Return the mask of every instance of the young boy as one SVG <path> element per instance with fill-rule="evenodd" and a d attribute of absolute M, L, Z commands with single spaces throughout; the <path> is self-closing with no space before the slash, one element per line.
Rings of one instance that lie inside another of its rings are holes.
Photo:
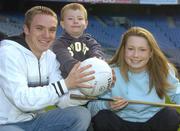
<path fill-rule="evenodd" d="M 54 53 L 55 52 L 57 60 L 61 63 L 60 65 L 61 75 L 65 78 L 66 78 L 74 65 L 79 62 L 91 57 L 95 57 L 99 58 L 104 59 L 104 55 L 102 51 L 101 46 L 97 41 L 88 34 L 84 32 L 88 25 L 87 12 L 83 5 L 82 5 L 78 3 L 71 3 L 64 6 L 61 11 L 60 22 L 60 24 L 64 31 L 61 37 L 55 41 L 53 48 Z M 69 95 L 72 93 L 74 94 L 78 94 L 82 95 L 80 91 L 78 90 L 71 90 L 68 94 L 64 95 L 61 100 L 66 102 L 67 103 L 61 102 L 59 103 L 62 103 L 58 106 L 66 108 L 65 107 L 73 106 L 82 105 L 86 104 L 87 101 L 83 100 L 76 100 L 70 99 Z"/>
<path fill-rule="evenodd" d="M 83 5 L 82 5 L 78 3 L 71 3 L 64 6 L 61 11 L 60 22 L 60 24 L 64 31 L 62 35 L 59 39 L 55 41 L 53 48 L 53 50 L 57 56 L 57 60 L 61 63 L 60 69 L 64 78 L 66 78 L 68 74 L 71 70 L 74 65 L 79 61 L 82 61 L 88 58 L 93 57 L 97 57 L 103 59 L 104 59 L 104 55 L 102 51 L 101 46 L 97 41 L 88 34 L 84 32 L 88 25 L 87 12 Z"/>

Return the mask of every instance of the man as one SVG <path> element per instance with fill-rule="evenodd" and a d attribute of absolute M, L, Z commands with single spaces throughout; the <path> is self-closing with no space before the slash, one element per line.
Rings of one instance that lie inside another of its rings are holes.
<path fill-rule="evenodd" d="M 91 88 L 91 86 L 83 84 L 85 82 L 94 79 L 93 75 L 94 71 L 84 71 L 92 66 L 90 64 L 84 67 L 80 67 L 80 62 L 75 65 L 66 79 L 61 78 L 59 68 L 59 64 L 56 60 L 55 54 L 50 51 L 49 48 L 52 44 L 54 40 L 56 35 L 57 23 L 57 17 L 55 13 L 50 9 L 46 7 L 42 6 L 35 6 L 26 12 L 25 17 L 24 28 L 24 33 L 19 36 L 15 36 L 1 41 L 0 54 L 1 61 L 0 62 L 0 106 L 1 104 L 0 113 L 0 129 L 6 126 L 15 126 L 26 131 L 41 131 L 39 130 L 48 131 L 84 131 L 88 128 L 90 121 L 90 113 L 86 108 L 82 107 L 70 107 L 63 109 L 60 108 L 46 112 L 42 112 L 44 108 L 50 105 L 59 105 L 60 100 L 63 95 L 69 92 L 69 90 L 74 89 L 77 87 L 83 87 Z"/>

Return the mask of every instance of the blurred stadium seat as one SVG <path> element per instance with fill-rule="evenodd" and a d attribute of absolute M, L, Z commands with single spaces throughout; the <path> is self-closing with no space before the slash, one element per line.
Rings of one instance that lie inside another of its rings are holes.
<path fill-rule="evenodd" d="M 106 4 L 102 5 L 98 5 L 85 4 L 89 12 L 89 23 L 88 27 L 86 31 L 94 37 L 101 43 L 104 48 L 113 50 L 117 48 L 119 45 L 121 35 L 131 26 L 141 26 L 151 31 L 154 35 L 158 41 L 161 48 L 172 61 L 179 67 L 180 63 L 180 36 L 179 38 L 180 30 L 180 15 L 176 12 L 180 12 L 177 8 L 173 9 L 176 11 L 171 10 L 176 6 L 165 8 L 160 6 L 156 7 L 156 6 L 149 7 L 149 6 L 145 7 L 141 7 L 140 5 L 135 6 L 127 5 L 108 5 Z M 0 14 L 0 31 L 10 36 L 11 35 L 18 34 L 22 32 L 22 27 L 24 14 L 23 9 L 27 6 L 21 6 L 18 8 L 23 8 L 22 11 L 6 11 L 6 9 L 3 9 Z M 57 5 L 62 6 L 66 3 L 64 2 L 44 2 L 40 1 L 45 5 L 52 6 L 52 8 L 57 9 Z M 57 36 L 61 35 L 62 30 L 60 27 L 58 27 Z M 101 10 L 97 7 L 102 6 Z M 131 8 L 131 10 L 128 9 Z"/>

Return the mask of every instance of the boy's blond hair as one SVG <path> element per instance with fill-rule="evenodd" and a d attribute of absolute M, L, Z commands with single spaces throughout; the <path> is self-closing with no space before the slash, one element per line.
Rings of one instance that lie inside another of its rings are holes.
<path fill-rule="evenodd" d="M 85 20 L 87 20 L 88 14 L 87 16 L 87 11 L 83 5 L 78 3 L 72 3 L 65 5 L 61 10 L 60 20 L 63 21 L 64 19 L 64 17 L 65 11 L 70 10 L 79 10 L 84 13 Z"/>

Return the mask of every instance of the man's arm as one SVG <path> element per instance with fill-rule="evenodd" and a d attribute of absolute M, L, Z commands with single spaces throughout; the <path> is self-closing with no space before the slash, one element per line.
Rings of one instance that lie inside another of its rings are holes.
<path fill-rule="evenodd" d="M 90 77 L 86 79 L 84 79 L 88 74 L 83 74 L 82 72 L 86 69 L 89 67 L 79 68 L 79 65 L 76 65 L 76 69 L 75 67 L 70 74 L 71 75 L 66 78 L 68 79 L 61 79 L 59 72 L 57 72 L 58 68 L 57 64 L 52 64 L 55 65 L 50 68 L 55 70 L 51 72 L 51 74 L 49 78 L 50 82 L 49 85 L 32 87 L 28 87 L 28 73 L 32 73 L 31 72 L 27 72 L 27 68 L 28 68 L 26 64 L 27 60 L 22 58 L 25 56 L 18 50 L 18 49 L 10 47 L 10 49 L 7 45 L 7 47 L 1 47 L 0 50 L 0 58 L 4 58 L 0 60 L 0 86 L 3 91 L 4 94 L 8 100 L 10 102 L 20 110 L 25 112 L 30 111 L 34 111 L 39 110 L 50 105 L 53 105 L 58 103 L 60 98 L 62 95 L 67 93 L 69 89 L 70 89 L 83 86 L 85 87 L 89 87 L 89 85 L 84 85 L 83 83 L 94 78 Z M 56 60 L 54 56 L 54 60 L 50 59 L 47 60 L 53 60 L 48 62 L 52 63 Z M 31 65 L 30 69 L 33 73 L 33 68 Z M 16 53 L 16 57 L 14 57 L 14 53 Z M 52 75 L 56 72 L 56 75 Z M 89 74 L 92 74 L 91 71 Z M 43 66 L 47 66 L 49 65 L 45 65 Z M 28 61 L 31 62 L 33 61 Z"/>
<path fill-rule="evenodd" d="M 2 58 L 0 64 L 0 69 L 1 67 L 0 74 L 0 86 L 2 89 L 5 95 L 11 103 L 21 110 L 24 111 L 29 111 L 38 110 L 43 108 L 49 105 L 53 105 L 58 102 L 60 96 L 58 95 L 62 95 L 61 91 L 57 89 L 59 89 L 59 88 L 58 84 L 54 83 L 56 85 L 55 88 L 51 82 L 48 86 L 40 87 L 42 86 L 34 87 L 28 87 L 27 68 L 26 61 L 23 60 L 20 52 L 18 52 L 16 48 L 2 47 L 0 49 L 0 58 Z M 67 92 L 67 88 L 65 86 L 64 88 L 64 92 Z M 16 53 L 16 57 L 14 57 L 14 52 Z M 32 70 L 33 72 L 33 68 L 32 66 Z"/>

